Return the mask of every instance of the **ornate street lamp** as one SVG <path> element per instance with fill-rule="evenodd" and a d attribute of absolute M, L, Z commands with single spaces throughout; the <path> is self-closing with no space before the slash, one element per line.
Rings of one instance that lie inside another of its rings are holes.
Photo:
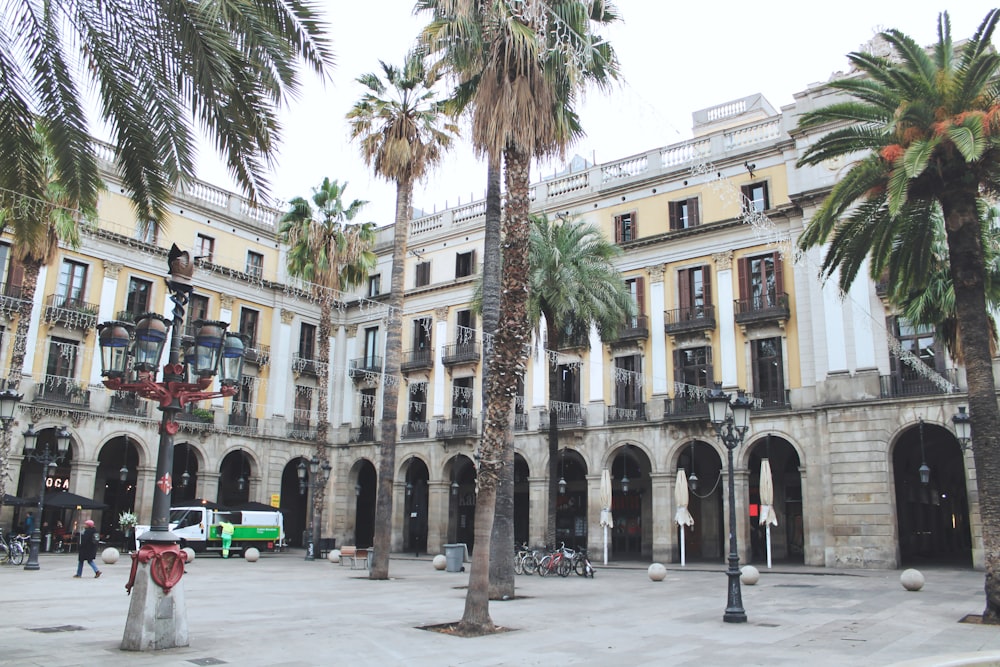
<path fill-rule="evenodd" d="M 966 406 L 960 406 L 957 413 L 952 417 L 952 421 L 955 427 L 956 435 L 963 453 L 971 443 L 971 417 L 966 411 Z"/>
<path fill-rule="evenodd" d="M 919 420 L 919 439 L 922 462 L 918 470 L 920 482 L 925 486 L 929 484 L 931 471 L 926 462 L 924 443 L 924 423 L 922 417 Z"/>
<path fill-rule="evenodd" d="M 37 445 L 38 435 L 29 423 L 28 430 L 23 433 L 24 445 L 23 454 L 25 458 L 40 463 L 42 468 L 42 477 L 37 510 L 38 514 L 30 539 L 30 545 L 29 558 L 24 567 L 25 570 L 39 570 L 40 566 L 38 561 L 41 539 L 41 528 L 44 506 L 45 492 L 47 481 L 57 467 L 68 455 L 71 435 L 65 427 L 61 427 L 55 432 L 56 448 L 54 452 L 48 444 L 42 448 Z"/>
<path fill-rule="evenodd" d="M 322 461 L 315 455 L 308 461 L 308 467 L 304 459 L 297 467 L 300 494 L 304 494 L 308 488 L 311 491 L 307 500 L 308 507 L 307 512 L 310 518 L 310 522 L 305 533 L 306 551 L 305 560 L 315 560 L 315 544 L 320 541 L 321 529 L 316 499 L 318 490 L 325 487 L 330 478 L 332 467 L 328 461 Z M 360 483 L 355 486 L 356 495 L 360 496 Z"/>
<path fill-rule="evenodd" d="M 141 593 L 132 596 L 121 648 L 125 650 L 162 649 L 188 645 L 185 604 L 162 601 L 178 592 L 184 559 L 177 544 L 178 540 L 169 530 L 170 497 L 174 484 L 172 474 L 174 436 L 180 429 L 175 417 L 188 404 L 236 394 L 240 378 L 231 376 L 215 391 L 207 391 L 220 366 L 227 323 L 201 320 L 195 322 L 194 344 L 189 358 L 181 353 L 185 308 L 193 291 L 192 278 L 194 267 L 189 254 L 173 245 L 168 254 L 168 274 L 166 281 L 173 307 L 171 320 L 151 312 L 143 314 L 133 328 L 122 322 L 105 322 L 98 326 L 104 386 L 114 391 L 132 392 L 143 398 L 157 401 L 162 414 L 150 528 L 140 539 L 142 556 L 129 587 Z M 169 334 L 169 356 L 163 370 L 162 381 L 156 382 L 156 372 Z M 152 572 L 170 572 L 169 580 L 159 581 L 153 576 L 156 586 L 147 584 Z M 242 367 L 233 357 L 227 368 L 237 373 Z M 159 615 L 164 608 L 173 610 L 169 619 Z M 185 361 L 190 363 L 190 373 L 185 370 Z M 144 585 L 134 586 L 138 578 Z"/>
<path fill-rule="evenodd" d="M 710 419 L 718 437 L 728 450 L 728 484 L 730 548 L 727 573 L 728 581 L 728 601 L 723 620 L 730 623 L 744 623 L 748 620 L 742 604 L 739 560 L 737 545 L 734 471 L 734 450 L 742 444 L 749 426 L 749 417 L 753 402 L 746 398 L 743 391 L 739 390 L 736 398 L 730 402 L 730 395 L 722 391 L 720 383 L 716 383 L 714 389 L 710 390 L 707 398 L 709 409 Z"/>
<path fill-rule="evenodd" d="M 0 392 L 0 421 L 5 429 L 12 421 L 17 406 L 23 398 L 23 395 L 18 394 L 11 389 L 5 389 Z"/>
<path fill-rule="evenodd" d="M 697 492 L 699 480 L 695 472 L 694 444 L 694 440 L 690 444 L 690 474 L 688 478 L 688 485 L 691 492 Z"/>

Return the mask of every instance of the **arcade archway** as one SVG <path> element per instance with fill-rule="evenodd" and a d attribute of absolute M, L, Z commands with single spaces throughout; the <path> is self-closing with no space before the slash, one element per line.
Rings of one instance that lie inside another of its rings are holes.
<path fill-rule="evenodd" d="M 404 501 L 403 506 L 404 516 L 402 521 L 404 550 L 418 555 L 427 551 L 428 518 L 428 488 L 429 474 L 426 463 L 415 457 L 406 462 Z"/>
<path fill-rule="evenodd" d="M 107 509 L 101 512 L 99 530 L 113 545 L 124 545 L 125 536 L 120 528 L 119 517 L 124 512 L 134 512 L 136 488 L 138 477 L 139 454 L 137 444 L 126 436 L 120 436 L 110 440 L 102 446 L 98 456 L 95 485 L 95 498 L 107 505 Z"/>
<path fill-rule="evenodd" d="M 587 514 L 588 506 L 587 467 L 581 455 L 574 450 L 563 448 L 559 452 L 559 489 L 556 508 L 556 545 L 551 545 L 558 548 L 560 542 L 571 548 L 587 548 L 588 524 Z"/>
<path fill-rule="evenodd" d="M 766 546 L 766 527 L 760 525 L 761 489 L 761 464 L 763 459 L 768 459 L 771 472 L 773 495 L 773 508 L 778 520 L 778 526 L 771 526 L 771 549 L 772 561 L 782 561 L 796 563 L 804 563 L 804 550 L 802 488 L 799 457 L 793 446 L 784 438 L 769 435 L 756 440 L 750 445 L 748 504 L 750 536 L 750 563 L 767 563 Z"/>
<path fill-rule="evenodd" d="M 722 461 L 716 449 L 704 441 L 693 441 L 685 445 L 678 459 L 678 467 L 683 468 L 689 481 L 689 501 L 688 508 L 695 525 L 685 528 L 686 561 L 720 561 L 724 555 L 726 547 L 726 533 L 723 527 L 723 506 Z M 679 560 L 679 545 L 675 559 Z"/>
<path fill-rule="evenodd" d="M 369 547 L 373 546 L 375 524 L 376 497 L 377 491 L 377 474 L 374 466 L 369 460 L 363 460 L 356 463 L 355 477 L 356 481 L 354 486 L 356 504 L 355 515 L 355 532 L 354 537 L 355 545 L 359 547 Z"/>
<path fill-rule="evenodd" d="M 652 553 L 652 497 L 650 481 L 650 463 L 644 451 L 639 446 L 627 444 L 618 449 L 613 456 L 610 470 L 612 478 L 612 510 L 614 525 L 612 529 L 611 550 L 615 559 L 637 559 Z"/>

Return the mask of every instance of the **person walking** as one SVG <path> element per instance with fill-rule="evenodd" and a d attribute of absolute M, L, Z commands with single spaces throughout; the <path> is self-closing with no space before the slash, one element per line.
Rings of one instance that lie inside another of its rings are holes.
<path fill-rule="evenodd" d="M 29 536 L 31 535 L 34 527 L 34 518 L 32 512 L 28 512 L 24 522 L 25 534 Z"/>
<path fill-rule="evenodd" d="M 234 525 L 228 521 L 223 521 L 219 523 L 220 529 L 220 534 L 222 542 L 222 558 L 228 558 L 234 532 Z"/>
<path fill-rule="evenodd" d="M 85 529 L 81 537 L 81 541 L 78 552 L 78 567 L 74 578 L 81 578 L 84 562 L 88 563 L 95 573 L 95 578 L 99 578 L 102 574 L 101 570 L 97 567 L 94 561 L 96 557 L 98 542 L 99 537 L 93 520 L 89 519 L 85 521 Z"/>

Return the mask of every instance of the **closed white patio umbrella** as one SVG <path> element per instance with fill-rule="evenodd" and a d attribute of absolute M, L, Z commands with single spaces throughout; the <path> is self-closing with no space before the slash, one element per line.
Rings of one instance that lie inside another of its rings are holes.
<path fill-rule="evenodd" d="M 608 547 L 609 529 L 613 527 L 613 519 L 611 510 L 612 494 L 612 490 L 610 472 L 608 468 L 604 468 L 602 471 L 600 488 L 601 512 L 600 524 L 603 529 L 603 561 L 606 566 L 608 562 Z"/>
<path fill-rule="evenodd" d="M 773 481 L 768 458 L 763 458 L 761 464 L 759 485 L 761 506 L 759 520 L 759 525 L 765 525 L 766 539 L 767 566 L 769 570 L 772 566 L 771 543 L 771 525 L 778 526 L 778 518 L 773 507 L 774 497 Z"/>
<path fill-rule="evenodd" d="M 674 521 L 678 524 L 680 532 L 680 547 L 681 567 L 686 566 L 685 526 L 694 526 L 694 520 L 688 509 L 689 496 L 689 492 L 687 480 L 684 469 L 679 468 L 677 472 L 677 479 L 675 485 L 675 503 L 677 507 Z"/>

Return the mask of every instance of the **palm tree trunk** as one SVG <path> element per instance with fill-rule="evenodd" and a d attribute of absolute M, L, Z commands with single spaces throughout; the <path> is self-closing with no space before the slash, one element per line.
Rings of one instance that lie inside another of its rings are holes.
<path fill-rule="evenodd" d="M 328 461 L 327 446 L 329 427 L 329 362 L 330 350 L 329 341 L 332 324 L 332 306 L 329 295 L 325 291 L 320 296 L 320 318 L 318 335 L 317 410 L 317 439 L 315 455 L 321 463 Z M 325 485 L 316 485 L 313 489 L 312 506 L 314 515 L 308 519 L 313 524 L 310 529 L 314 541 L 322 521 L 326 490 Z"/>
<path fill-rule="evenodd" d="M 515 595 L 513 552 L 514 533 L 513 522 L 514 513 L 513 484 L 514 452 L 513 445 L 504 449 L 497 493 L 490 552 L 489 600 L 512 599 Z M 500 165 L 491 160 L 488 169 L 483 271 L 482 306 L 483 329 L 486 333 L 496 331 L 500 312 L 501 246 L 501 191 L 500 180 L 502 173 Z M 483 346 L 483 386 L 487 386 L 489 375 L 489 347 Z M 484 389 L 481 414 L 486 415 L 488 403 Z M 513 444 L 513 438 L 504 437 L 505 444 Z"/>
<path fill-rule="evenodd" d="M 21 382 L 33 307 L 34 298 L 41 262 L 24 260 L 23 265 L 24 270 L 21 297 L 22 301 L 18 309 L 18 319 L 7 379 L 6 388 L 15 391 Z M 9 464 L 11 441 L 11 427 L 5 427 L 0 436 L 0 500 L 6 492 L 6 485 L 9 474 Z"/>
<path fill-rule="evenodd" d="M 374 533 L 374 559 L 370 572 L 370 579 L 388 579 L 389 559 L 392 535 L 392 510 L 400 376 L 404 295 L 405 263 L 411 214 L 412 179 L 402 179 L 397 182 L 396 205 L 390 293 L 387 303 L 390 311 L 386 319 L 386 352 L 382 378 L 383 384 L 383 405 Z"/>
<path fill-rule="evenodd" d="M 546 545 L 552 548 L 558 546 L 556 540 L 556 531 L 559 471 L 559 445 L 558 414 L 555 408 L 554 403 L 559 382 L 559 366 L 551 360 L 547 358 L 549 407 L 548 450 L 549 456 L 547 494 L 548 499 L 547 508 Z M 549 348 L 554 348 L 557 340 L 556 335 L 555 324 L 552 318 L 547 318 L 546 324 L 548 343 Z"/>
<path fill-rule="evenodd" d="M 503 262 L 500 319 L 495 332 L 487 390 L 487 411 L 484 416 L 485 426 L 481 444 L 477 482 L 478 492 L 475 522 L 476 547 L 474 551 L 464 613 L 458 631 L 464 634 L 490 633 L 495 629 L 489 614 L 489 560 L 497 490 L 504 448 L 512 446 L 512 418 L 518 378 L 524 378 L 530 332 L 527 317 L 529 225 L 528 212 L 529 158 L 527 152 L 509 144 L 505 151 L 507 193 L 506 214 L 504 221 Z"/>
<path fill-rule="evenodd" d="M 976 191 L 966 191 L 942 200 L 949 250 L 950 269 L 954 287 L 956 312 L 964 348 L 975 465 L 985 554 L 985 581 L 986 607 L 983 613 L 983 622 L 1000 623 L 1000 435 L 1000 412 L 998 408 L 991 352 L 984 280 L 985 269 L 980 222 L 976 207 Z"/>

